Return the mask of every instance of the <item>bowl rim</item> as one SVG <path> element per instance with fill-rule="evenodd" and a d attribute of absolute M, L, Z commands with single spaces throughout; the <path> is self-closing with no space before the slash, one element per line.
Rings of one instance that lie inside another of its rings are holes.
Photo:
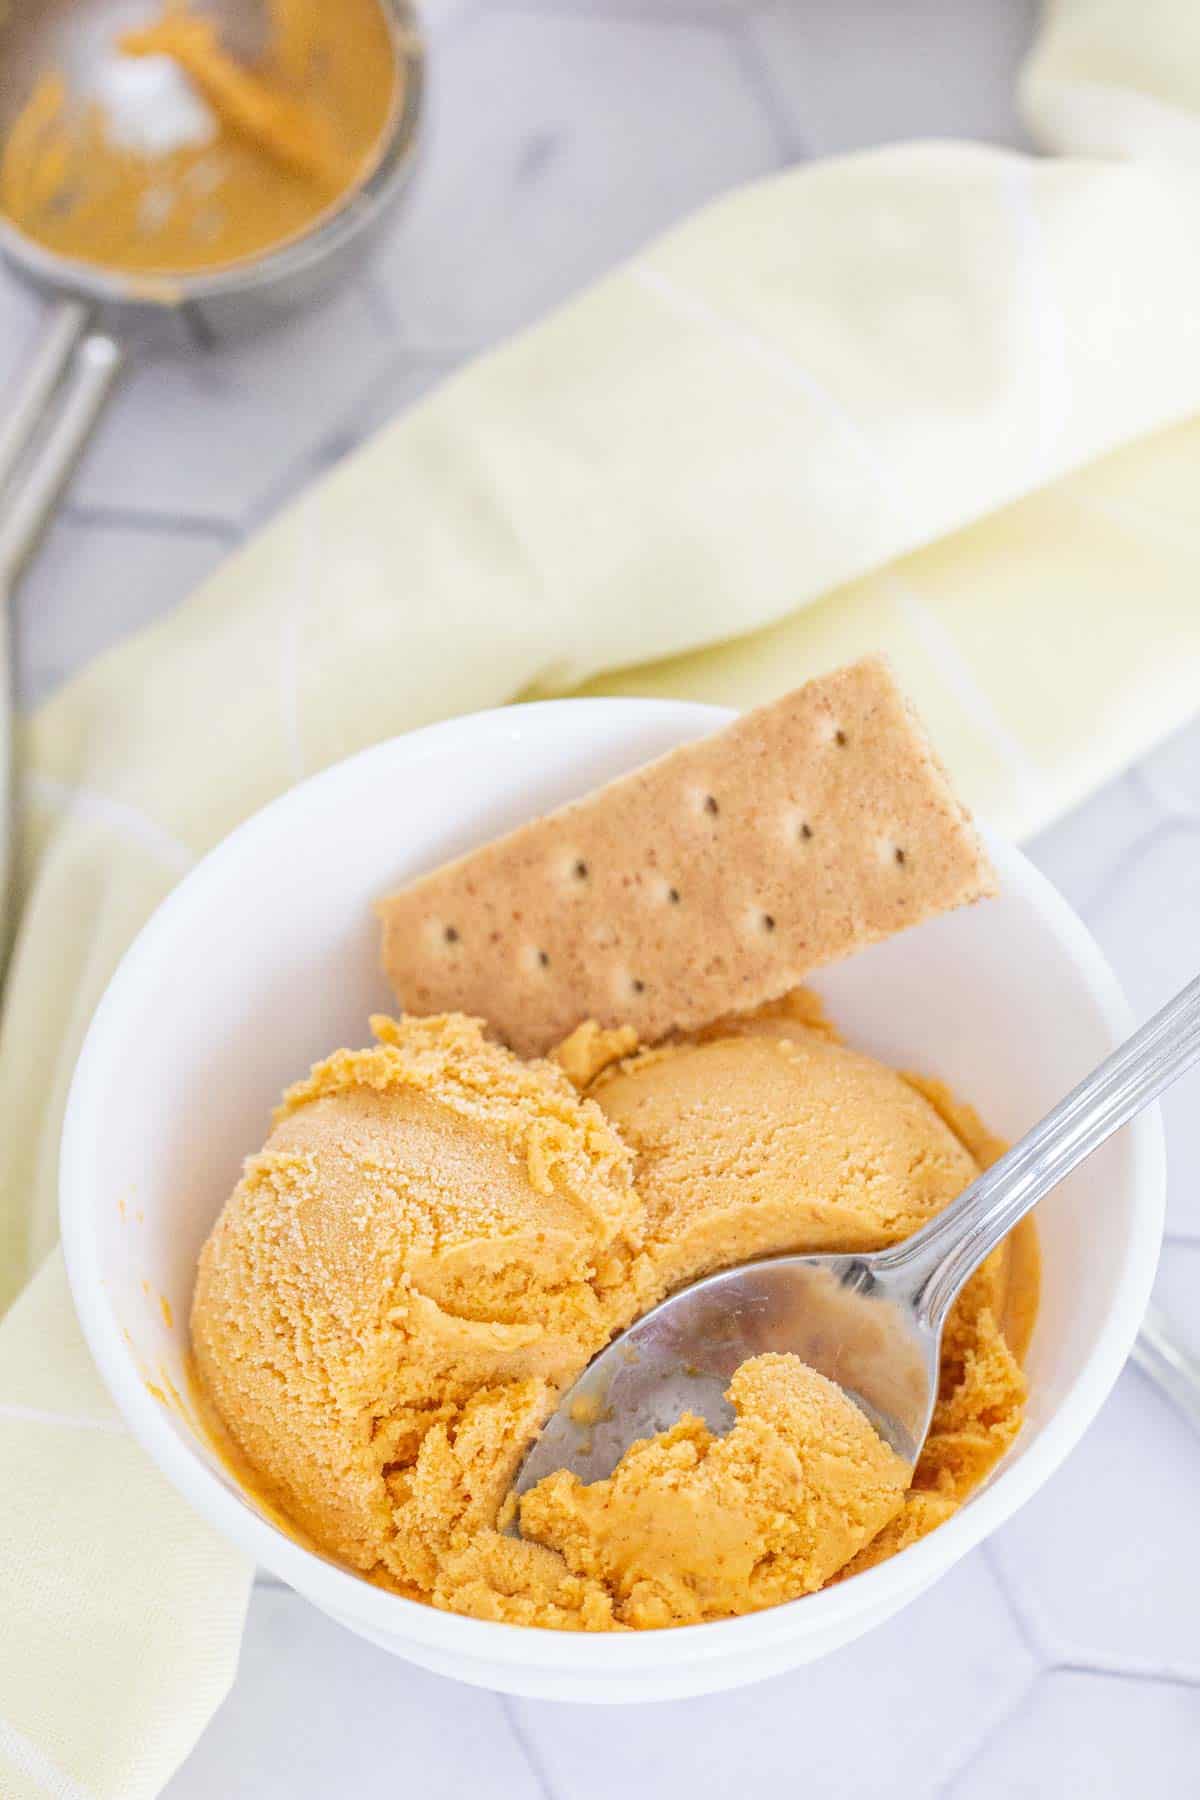
<path fill-rule="evenodd" d="M 69 1282 L 84 1335 L 106 1385 L 132 1435 L 176 1489 L 211 1526 L 264 1567 L 328 1612 L 388 1639 L 479 1662 L 554 1669 L 557 1674 L 628 1675 L 671 1658 L 701 1663 L 789 1639 L 819 1638 L 897 1608 L 1007 1520 L 1055 1471 L 1095 1417 L 1125 1364 L 1150 1296 L 1165 1219 L 1165 1160 L 1160 1110 L 1151 1107 L 1129 1126 L 1130 1242 L 1110 1311 L 1082 1368 L 1029 1450 L 998 1473 L 936 1532 L 850 1581 L 751 1615 L 645 1633 L 584 1633 L 481 1620 L 440 1610 L 379 1587 L 297 1542 L 231 1492 L 179 1435 L 146 1385 L 104 1294 L 88 1139 L 104 1115 L 105 1055 L 143 968 L 257 838 L 285 834 L 320 792 L 356 785 L 367 765 L 387 761 L 398 767 L 435 760 L 446 751 L 522 733 L 571 731 L 583 708 L 642 725 L 651 717 L 679 731 L 679 742 L 730 722 L 732 709 L 674 700 L 577 698 L 498 708 L 445 720 L 369 747 L 300 783 L 252 815 L 204 856 L 153 912 L 117 966 L 93 1016 L 70 1084 L 60 1146 L 60 1221 Z M 1115 1045 L 1132 1027 L 1130 1009 L 1111 969 L 1088 929 L 1044 875 L 1014 846 L 987 832 L 1003 885 L 1018 887 L 1078 969 Z"/>

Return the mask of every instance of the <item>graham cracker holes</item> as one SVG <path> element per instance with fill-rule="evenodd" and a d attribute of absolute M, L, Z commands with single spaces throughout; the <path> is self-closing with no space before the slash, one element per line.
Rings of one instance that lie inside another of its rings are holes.
<path fill-rule="evenodd" d="M 752 903 L 747 905 L 742 916 L 742 936 L 749 940 L 769 940 L 777 931 L 778 922 L 776 914 L 759 904 Z"/>
<path fill-rule="evenodd" d="M 452 954 L 461 948 L 461 935 L 458 926 L 435 917 L 429 917 L 423 924 L 423 933 L 431 952 L 443 956 Z"/>

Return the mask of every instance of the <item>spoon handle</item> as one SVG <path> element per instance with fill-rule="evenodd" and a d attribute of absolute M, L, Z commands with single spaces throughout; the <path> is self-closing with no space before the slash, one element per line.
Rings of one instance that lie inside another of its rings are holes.
<path fill-rule="evenodd" d="M 908 1285 L 921 1316 L 937 1330 L 966 1280 L 1030 1209 L 1108 1139 L 1200 1059 L 1200 977 L 1196 978 L 1092 1073 L 994 1165 L 969 1186 L 955 1202 L 912 1239 L 875 1259 Z"/>

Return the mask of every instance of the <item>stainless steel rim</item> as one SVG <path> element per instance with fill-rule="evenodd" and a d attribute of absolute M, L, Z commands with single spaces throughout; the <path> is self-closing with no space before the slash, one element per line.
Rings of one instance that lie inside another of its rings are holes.
<path fill-rule="evenodd" d="M 131 276 L 60 256 L 43 248 L 0 216 L 0 250 L 17 272 L 41 288 L 103 305 L 112 304 L 170 311 L 201 301 L 249 294 L 284 285 L 335 258 L 385 213 L 390 202 L 406 185 L 414 164 L 424 103 L 425 41 L 414 6 L 407 0 L 380 0 L 393 34 L 402 81 L 395 112 L 377 163 L 370 175 L 306 233 L 262 255 L 203 274 Z"/>

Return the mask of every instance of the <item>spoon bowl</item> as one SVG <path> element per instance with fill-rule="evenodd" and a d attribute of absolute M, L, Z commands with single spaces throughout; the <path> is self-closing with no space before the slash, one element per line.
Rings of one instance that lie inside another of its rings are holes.
<path fill-rule="evenodd" d="M 924 1331 L 870 1256 L 777 1256 L 715 1273 L 668 1298 L 611 1342 L 570 1389 L 525 1459 L 515 1488 L 519 1495 L 564 1467 L 588 1483 L 608 1476 L 632 1442 L 669 1430 L 685 1412 L 700 1416 L 714 1433 L 723 1434 L 734 1424 L 734 1412 L 724 1393 L 735 1370 L 749 1358 L 769 1351 L 791 1353 L 844 1389 L 906 1463 L 914 1466 L 927 1431 L 936 1387 L 940 1334 Z"/>

